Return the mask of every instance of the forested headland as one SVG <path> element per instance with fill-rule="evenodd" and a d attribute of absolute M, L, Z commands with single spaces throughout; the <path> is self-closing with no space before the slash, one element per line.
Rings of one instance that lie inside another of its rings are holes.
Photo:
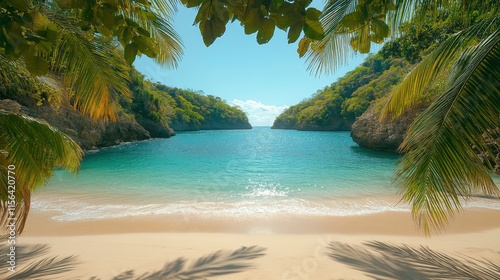
<path fill-rule="evenodd" d="M 224 100 L 218 97 L 191 90 L 169 87 L 158 82 L 154 83 L 145 78 L 142 74 L 132 68 L 128 74 L 129 79 L 128 83 L 129 95 L 116 93 L 115 109 L 117 116 L 116 121 L 92 120 L 74 108 L 74 100 L 70 90 L 64 87 L 62 79 L 56 75 L 52 75 L 41 77 L 35 77 L 20 65 L 10 65 L 10 69 L 16 72 L 1 72 L 0 77 L 1 82 L 0 93 L 0 109 L 16 113 L 22 113 L 45 121 L 69 135 L 74 139 L 85 149 L 89 149 L 118 144 L 123 142 L 143 140 L 155 137 L 170 137 L 175 135 L 175 131 L 192 130 L 227 129 L 247 129 L 251 128 L 246 115 L 241 109 L 230 105 Z M 16 81 L 11 78 L 16 75 L 19 77 Z"/>
<path fill-rule="evenodd" d="M 445 90 L 446 82 L 451 66 L 434 83 L 425 89 L 425 96 L 419 103 L 395 120 L 379 121 L 380 111 L 387 101 L 387 96 L 397 88 L 407 74 L 421 62 L 423 58 L 453 34 L 462 30 L 466 27 L 460 11 L 447 10 L 441 12 L 436 16 L 429 16 L 421 25 L 410 22 L 404 24 L 400 27 L 402 35 L 396 39 L 385 43 L 379 52 L 371 55 L 360 65 L 330 85 L 319 90 L 309 98 L 297 104 L 290 107 L 277 117 L 273 125 L 274 129 L 320 130 L 331 131 L 350 131 L 354 141 L 363 146 L 371 149 L 395 151 L 403 141 L 406 130 L 419 112 L 423 111 L 437 96 Z M 472 22 L 478 22 L 492 15 L 474 13 L 469 15 Z"/>

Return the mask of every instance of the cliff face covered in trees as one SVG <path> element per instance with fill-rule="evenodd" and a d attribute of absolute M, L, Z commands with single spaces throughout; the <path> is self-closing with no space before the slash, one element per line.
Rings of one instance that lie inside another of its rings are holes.
<path fill-rule="evenodd" d="M 200 92 L 169 87 L 159 83 L 153 83 L 143 78 L 141 74 L 135 72 L 131 74 L 132 81 L 130 86 L 132 91 L 133 97 L 131 101 L 125 98 L 120 101 L 121 106 L 127 110 L 134 112 L 135 116 L 139 123 L 144 124 L 159 123 L 169 127 L 175 131 L 196 130 L 239 129 L 248 129 L 252 128 L 245 113 L 241 109 L 229 105 L 221 98 L 211 95 L 206 95 Z"/>
<path fill-rule="evenodd" d="M 355 121 L 370 105 L 372 101 L 382 97 L 390 91 L 393 85 L 397 84 L 408 71 L 408 63 L 402 59 L 397 58 L 393 59 L 384 59 L 381 55 L 377 54 L 366 59 L 364 63 L 348 73 L 337 81 L 319 91 L 309 99 L 305 100 L 298 104 L 290 107 L 277 117 L 272 128 L 279 129 L 318 130 L 328 130 L 332 131 L 345 130 L 350 130 L 352 125 Z"/>
<path fill-rule="evenodd" d="M 422 59 L 427 54 L 450 35 L 462 29 L 463 23 L 457 14 L 444 12 L 437 17 L 431 18 L 419 27 L 410 23 L 401 26 L 402 36 L 393 41 L 386 43 L 378 53 L 369 57 L 360 65 L 330 85 L 319 91 L 309 99 L 291 107 L 278 116 L 272 127 L 278 129 L 321 130 L 335 131 L 340 130 L 351 130 L 351 135 L 354 141 L 363 147 L 371 149 L 395 151 L 403 140 L 407 129 L 414 119 L 430 102 L 439 93 L 443 90 L 447 79 L 446 74 L 427 90 L 426 96 L 419 105 L 412 108 L 397 119 L 380 121 L 380 110 L 387 100 L 387 96 Z"/>
<path fill-rule="evenodd" d="M 74 108 L 70 92 L 64 88 L 62 82 L 57 78 L 36 78 L 20 68 L 19 77 L 26 82 L 21 85 L 17 83 L 4 83 L 0 89 L 0 109 L 22 114 L 43 120 L 72 137 L 85 150 L 114 145 L 124 142 L 138 141 L 156 137 L 167 138 L 175 135 L 175 130 L 230 129 L 247 129 L 252 128 L 245 113 L 238 108 L 229 105 L 223 100 L 214 96 L 168 87 L 159 83 L 153 83 L 147 80 L 135 70 L 131 70 L 129 86 L 132 95 L 117 94 L 117 117 L 115 121 L 93 120 Z"/>

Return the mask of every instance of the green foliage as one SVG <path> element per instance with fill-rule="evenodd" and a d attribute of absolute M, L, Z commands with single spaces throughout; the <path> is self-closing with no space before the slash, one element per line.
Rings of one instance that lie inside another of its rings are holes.
<path fill-rule="evenodd" d="M 386 15 L 391 11 L 396 11 L 396 5 L 390 0 L 328 1 L 323 12 L 311 6 L 312 0 L 294 0 L 290 1 L 276 0 L 181 0 L 181 2 L 189 8 L 195 8 L 199 9 L 193 24 L 198 24 L 205 45 L 210 46 L 216 39 L 224 34 L 228 22 L 238 20 L 243 27 L 245 34 L 252 34 L 257 32 L 256 39 L 259 44 L 264 44 L 270 41 L 274 34 L 276 28 L 287 32 L 288 43 L 294 43 L 303 35 L 297 50 L 300 57 L 304 56 L 309 50 L 313 53 L 322 53 L 325 49 L 326 42 L 337 36 L 342 36 L 348 39 L 353 50 L 368 54 L 372 42 L 380 43 L 392 33 Z M 337 14 L 332 16 L 331 12 Z"/>
<path fill-rule="evenodd" d="M 404 189 L 404 200 L 412 202 L 412 214 L 427 234 L 441 230 L 453 214 L 461 209 L 460 197 L 467 197 L 474 194 L 498 195 L 499 191 L 489 174 L 491 166 L 485 165 L 476 151 L 493 159 L 499 144 L 492 144 L 487 139 L 495 139 L 494 131 L 500 126 L 499 115 L 500 94 L 498 83 L 500 76 L 500 33 L 498 27 L 500 23 L 500 17 L 493 17 L 452 36 L 426 57 L 408 76 L 398 89 L 391 95 L 382 115 L 399 115 L 406 108 L 420 99 L 425 88 L 435 80 L 445 66 L 452 64 L 453 68 L 444 92 L 440 94 L 435 102 L 415 120 L 408 130 L 407 135 L 401 147 L 405 154 L 396 175 L 395 182 Z M 495 30 L 477 43 L 478 35 L 491 29 Z"/>
<path fill-rule="evenodd" d="M 173 128 L 175 130 L 193 130 L 214 128 L 214 129 L 227 127 L 234 128 L 249 128 L 248 119 L 245 113 L 238 108 L 229 105 L 221 98 L 210 95 L 206 95 L 187 90 L 169 87 L 159 83 L 153 83 L 145 79 L 144 76 L 133 70 L 130 75 L 131 77 L 130 88 L 132 92 L 132 98 L 123 98 L 120 103 L 125 110 L 134 114 L 137 119 L 146 119 L 164 126 Z"/>
<path fill-rule="evenodd" d="M 33 76 L 22 64 L 9 60 L 2 56 L 0 56 L 0 77 L 0 99 L 14 99 L 24 106 L 33 106 L 45 104 L 50 104 L 57 107 L 60 101 L 60 92 L 47 84 L 41 78 Z"/>
<path fill-rule="evenodd" d="M 447 10 L 433 15 L 429 14 L 426 22 L 418 26 L 412 23 L 403 24 L 400 29 L 404 35 L 391 42 L 385 44 L 379 54 L 368 59 L 361 65 L 341 78 L 330 86 L 325 88 L 310 99 L 297 105 L 291 107 L 278 117 L 273 125 L 277 128 L 290 128 L 310 130 L 344 130 L 349 129 L 356 119 L 374 102 L 382 103 L 377 100 L 382 98 L 394 89 L 408 72 L 414 63 L 418 61 L 444 39 L 464 27 L 465 22 L 459 20 L 460 14 Z M 437 95 L 437 91 L 426 91 L 427 95 L 431 93 Z M 309 42 L 313 47 L 315 43 Z"/>
<path fill-rule="evenodd" d="M 249 128 L 248 119 L 245 113 L 241 109 L 229 105 L 221 98 L 210 95 L 205 95 L 201 93 L 196 93 L 190 90 L 186 90 L 168 87 L 159 83 L 155 84 L 156 89 L 167 95 L 172 101 L 173 114 L 168 115 L 170 120 L 169 125 L 175 130 L 190 130 L 207 129 L 211 128 L 216 129 L 228 127 L 229 128 Z"/>
<path fill-rule="evenodd" d="M 10 220 L 6 218 L 17 219 L 16 230 L 19 234 L 23 229 L 30 206 L 30 193 L 37 187 L 44 183 L 51 177 L 53 168 L 63 166 L 74 173 L 79 168 L 82 152 L 79 146 L 66 135 L 49 126 L 34 119 L 0 110 L 0 187 L 0 225 L 5 228 Z M 8 188 L 7 185 L 14 185 L 16 188 Z M 9 205 L 13 206 L 15 210 L 9 209 Z M 16 201 L 13 205 L 9 201 Z M 26 146 L 26 142 L 32 144 Z"/>
<path fill-rule="evenodd" d="M 130 95 L 127 85 L 128 64 L 132 64 L 137 55 L 144 54 L 163 64 L 175 66 L 182 52 L 180 42 L 170 23 L 173 12 L 173 4 L 167 0 L 137 1 L 100 0 L 94 1 L 65 0 L 49 1 L 12 0 L 0 2 L 0 20 L 2 27 L 0 31 L 0 56 L 26 68 L 32 75 L 43 75 L 55 73 L 64 76 L 65 86 L 72 90 L 74 105 L 80 111 L 96 120 L 101 118 L 114 120 L 115 116 L 117 93 Z"/>
<path fill-rule="evenodd" d="M 357 88 L 350 98 L 345 99 L 342 105 L 341 115 L 348 120 L 354 120 L 363 114 L 374 101 L 382 98 L 393 90 L 394 87 L 400 83 L 403 78 L 408 72 L 410 66 L 402 60 L 386 60 L 385 63 L 391 61 L 391 65 L 389 69 L 385 70 L 381 75 L 371 81 L 367 84 Z"/>
<path fill-rule="evenodd" d="M 309 64 L 308 69 L 318 75 L 324 73 L 328 73 L 336 69 L 339 65 L 346 64 L 351 54 L 351 50 L 362 53 L 369 53 L 371 48 L 371 43 L 382 43 L 388 38 L 397 34 L 397 30 L 392 24 L 394 17 L 401 13 L 403 9 L 395 5 L 392 0 L 362 0 L 358 1 L 350 0 L 339 0 L 335 1 L 327 1 L 322 13 L 320 19 L 325 31 L 324 39 L 312 41 L 306 50 L 299 47 L 299 56 L 306 55 Z"/>
<path fill-rule="evenodd" d="M 170 121 L 168 116 L 172 114 L 173 108 L 174 100 L 160 91 L 150 82 L 144 78 L 145 77 L 135 70 L 130 71 L 131 82 L 129 86 L 132 93 L 132 98 L 128 99 L 124 99 L 119 103 L 129 112 L 131 112 L 135 115 L 136 119 L 146 119 L 163 125 L 167 127 Z"/>
<path fill-rule="evenodd" d="M 276 28 L 280 29 L 288 33 L 288 43 L 292 43 L 298 40 L 302 32 L 306 38 L 317 40 L 323 39 L 324 35 L 324 30 L 320 21 L 321 11 L 308 6 L 313 2 L 309 0 L 296 0 L 292 1 L 274 0 L 181 0 L 181 2 L 189 8 L 194 8 L 199 9 L 193 24 L 199 24 L 200 31 L 206 46 L 213 44 L 216 39 L 224 34 L 228 22 L 238 20 L 244 28 L 245 34 L 252 34 L 257 32 L 256 39 L 259 44 L 264 44 L 270 41 L 274 34 Z"/>
<path fill-rule="evenodd" d="M 369 58 L 361 65 L 341 78 L 336 82 L 327 87 L 319 91 L 311 98 L 287 109 L 275 121 L 273 127 L 278 128 L 291 128 L 305 130 L 348 130 L 357 117 L 361 115 L 368 107 L 372 101 L 388 93 L 393 85 L 397 84 L 407 72 L 407 66 L 409 65 L 400 59 L 383 59 L 380 55 L 376 55 Z"/>
<path fill-rule="evenodd" d="M 0 54 L 10 59 L 23 59 L 28 70 L 35 75 L 43 75 L 48 72 L 50 55 L 68 24 L 75 26 L 90 37 L 96 36 L 103 40 L 116 39 L 122 45 L 127 62 L 132 63 L 137 55 L 145 54 L 160 63 L 173 65 L 175 66 L 182 52 L 180 42 L 169 21 L 172 15 L 173 8 L 172 3 L 164 0 L 144 1 L 133 1 L 103 0 L 89 1 L 69 0 L 47 1 L 14 0 L 0 2 L 0 21 L 2 25 L 0 32 Z M 66 24 L 61 25 L 54 21 L 55 14 L 59 19 L 59 23 L 63 17 Z"/>

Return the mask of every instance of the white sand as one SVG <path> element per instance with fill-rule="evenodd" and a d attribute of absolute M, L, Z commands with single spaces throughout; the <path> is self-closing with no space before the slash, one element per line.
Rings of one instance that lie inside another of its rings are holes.
<path fill-rule="evenodd" d="M 459 258 L 463 263 L 463 258 L 473 257 L 477 259 L 485 258 L 500 266 L 500 211 L 468 210 L 457 218 L 449 227 L 447 232 L 436 237 L 426 238 L 416 231 L 408 213 L 388 213 L 371 216 L 317 219 L 313 223 L 303 219 L 282 222 L 289 230 L 277 233 L 280 223 L 276 221 L 260 224 L 256 223 L 240 231 L 231 226 L 232 221 L 214 221 L 203 224 L 196 228 L 195 224 L 190 227 L 177 223 L 178 229 L 169 227 L 174 218 L 156 217 L 152 216 L 139 219 L 127 219 L 81 222 L 55 222 L 44 213 L 32 213 L 25 232 L 17 241 L 19 247 L 34 244 L 48 244 L 51 250 L 46 256 L 62 257 L 75 255 L 79 263 L 70 271 L 55 279 L 88 279 L 95 275 L 104 280 L 110 279 L 132 269 L 136 276 L 146 272 L 158 271 L 167 263 L 182 257 L 188 260 L 188 264 L 205 255 L 221 250 L 233 251 L 243 246 L 258 246 L 266 249 L 263 256 L 248 261 L 237 258 L 233 262 L 223 257 L 217 265 L 222 272 L 235 262 L 250 264 L 252 268 L 245 268 L 239 273 L 213 277 L 209 279 L 366 279 L 374 279 L 369 275 L 393 275 L 395 280 L 409 275 L 421 277 L 440 270 L 431 266 L 427 272 L 418 267 L 418 261 L 410 265 L 401 258 L 394 255 L 394 250 L 390 250 L 390 245 L 408 245 L 415 249 L 425 245 L 435 252 L 443 252 L 445 256 Z M 363 242 L 381 241 L 380 249 L 369 249 Z M 338 242 L 334 251 L 326 248 L 332 242 Z M 335 258 L 329 257 L 326 253 L 337 253 Z M 9 275 L 1 271 L 0 278 Z M 290 224 L 294 224 L 298 228 L 294 231 Z M 350 249 L 344 245 L 355 246 Z"/>

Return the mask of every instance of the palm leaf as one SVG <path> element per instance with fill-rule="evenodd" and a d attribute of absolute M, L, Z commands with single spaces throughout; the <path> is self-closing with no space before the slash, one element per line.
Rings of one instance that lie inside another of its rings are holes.
<path fill-rule="evenodd" d="M 130 96 L 130 91 L 128 87 L 128 74 L 129 68 L 121 54 L 117 53 L 117 44 L 113 42 L 103 42 L 89 36 L 74 24 L 70 19 L 55 15 L 50 15 L 50 19 L 57 24 L 61 32 L 61 37 L 57 40 L 54 51 L 51 55 L 51 62 L 55 71 L 59 70 L 63 72 L 66 85 L 74 90 L 74 104 L 75 108 L 95 120 L 104 118 L 114 120 L 115 118 L 116 94 L 122 94 L 126 96 Z"/>
<path fill-rule="evenodd" d="M 152 37 L 157 43 L 159 47 L 159 54 L 155 57 L 155 61 L 163 65 L 168 66 L 177 67 L 183 53 L 183 47 L 181 42 L 180 37 L 175 31 L 172 25 L 169 20 L 159 16 L 158 15 L 154 21 L 142 14 L 139 19 L 143 26 L 151 33 Z"/>
<path fill-rule="evenodd" d="M 496 30 L 475 47 L 468 50 L 460 61 L 461 75 L 453 75 L 449 89 L 444 93 L 425 111 L 418 117 L 408 130 L 406 138 L 401 147 L 402 151 L 406 152 L 401 161 L 399 169 L 396 173 L 395 183 L 404 189 L 404 200 L 412 203 L 412 214 L 427 234 L 435 230 L 440 231 L 455 211 L 459 211 L 461 207 L 459 197 L 467 197 L 474 193 L 484 193 L 490 195 L 499 195 L 499 190 L 490 177 L 489 172 L 475 152 L 479 152 L 493 156 L 492 148 L 485 139 L 492 139 L 491 130 L 500 127 L 500 89 L 497 84 L 500 79 L 500 31 Z"/>
<path fill-rule="evenodd" d="M 0 226 L 5 227 L 9 218 L 18 218 L 17 231 L 22 232 L 29 209 L 31 191 L 46 182 L 51 176 L 53 167 L 64 166 L 70 171 L 74 172 L 78 170 L 82 154 L 80 147 L 66 135 L 47 125 L 32 118 L 6 112 L 0 110 L 0 152 L 0 181 L 1 185 L 0 192 L 0 215 L 1 219 Z M 16 207 L 14 216 L 9 216 L 8 207 L 9 196 L 8 181 L 8 165 L 16 167 L 12 170 L 15 178 L 15 191 Z"/>
<path fill-rule="evenodd" d="M 492 19 L 482 22 L 452 36 L 443 42 L 438 48 L 433 51 L 413 70 L 407 76 L 399 86 L 397 90 L 391 94 L 381 114 L 381 119 L 388 117 L 394 118 L 399 116 L 407 109 L 421 101 L 424 91 L 435 78 L 440 74 L 443 69 L 452 64 L 463 51 L 465 47 L 469 46 L 477 39 L 477 35 L 483 32 L 496 28 L 500 25 L 500 17 L 493 17 Z"/>
<path fill-rule="evenodd" d="M 320 19 L 325 31 L 325 37 L 321 40 L 317 42 L 313 42 L 313 44 L 306 54 L 308 66 L 308 70 L 316 75 L 327 74 L 334 71 L 340 66 L 347 64 L 349 58 L 349 54 L 351 54 L 349 41 L 351 37 L 350 35 L 344 33 L 340 34 L 336 32 L 339 25 L 344 16 L 350 12 L 354 11 L 357 1 L 349 0 L 329 0 L 324 8 Z"/>
<path fill-rule="evenodd" d="M 174 14 L 176 10 L 176 1 L 172 0 L 156 0 L 151 2 L 151 7 L 148 9 L 122 9 L 121 13 L 125 16 L 139 23 L 140 26 L 145 29 L 151 34 L 151 38 L 158 44 L 159 54 L 153 59 L 157 62 L 165 66 L 177 67 L 183 53 L 183 47 L 179 36 L 175 31 L 171 23 Z M 128 0 L 122 0 L 122 5 L 127 6 L 137 5 Z M 152 11 L 155 16 L 150 16 Z"/>

